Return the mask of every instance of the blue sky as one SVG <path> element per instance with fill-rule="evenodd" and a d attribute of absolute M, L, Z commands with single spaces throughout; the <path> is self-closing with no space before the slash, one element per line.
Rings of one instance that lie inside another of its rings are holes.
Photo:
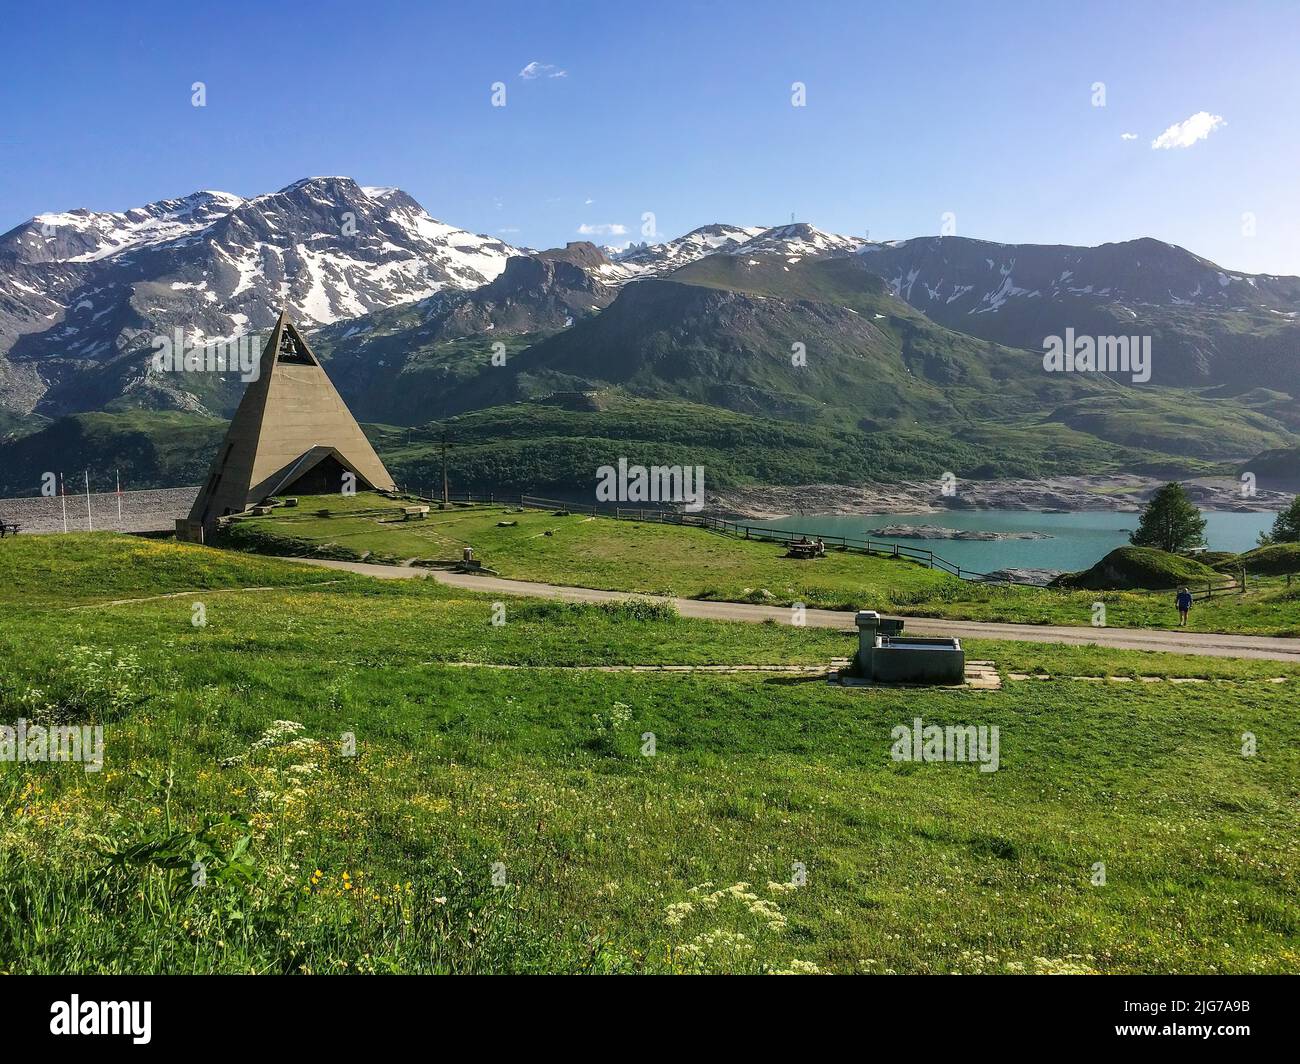
<path fill-rule="evenodd" d="M 1002 241 L 1093 244 L 1148 235 L 1177 243 L 1233 269 L 1300 274 L 1300 3 L 1017 3 L 677 2 L 287 3 L 141 3 L 8 4 L 0 99 L 0 231 L 48 209 L 117 210 L 206 187 L 252 196 L 312 175 L 345 174 L 364 184 L 402 186 L 441 220 L 537 248 L 582 238 L 582 227 L 624 226 L 628 235 L 594 235 L 598 243 L 639 239 L 644 211 L 667 237 L 713 221 L 771 225 L 797 217 L 827 230 L 882 239 L 937 233 L 950 212 L 958 234 Z M 1151 148 L 1162 131 L 1203 111 L 1224 121 L 1190 147 Z M 564 76 L 520 77 L 529 63 L 552 66 Z M 191 107 L 191 84 L 206 83 L 207 106 Z M 491 85 L 506 83 L 506 107 L 491 107 Z M 806 107 L 790 105 L 795 81 L 806 85 Z M 1096 82 L 1105 83 L 1105 107 L 1092 106 Z M 1254 215 L 1254 236 L 1242 233 L 1245 214 Z"/>

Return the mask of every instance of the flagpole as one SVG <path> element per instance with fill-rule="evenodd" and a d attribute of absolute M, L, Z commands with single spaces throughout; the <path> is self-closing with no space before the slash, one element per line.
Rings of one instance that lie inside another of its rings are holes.
<path fill-rule="evenodd" d="M 66 486 L 64 480 L 63 474 L 60 473 L 60 493 L 62 508 L 63 531 L 66 535 L 68 531 L 68 525 L 66 501 Z"/>
<path fill-rule="evenodd" d="M 89 487 L 88 470 L 84 471 L 86 492 L 88 530 L 93 532 L 93 518 L 91 510 L 90 488 Z"/>
<path fill-rule="evenodd" d="M 120 470 L 116 470 L 116 474 L 117 480 L 116 489 L 117 501 L 118 517 L 119 527 L 122 523 L 122 494 L 120 480 Z"/>

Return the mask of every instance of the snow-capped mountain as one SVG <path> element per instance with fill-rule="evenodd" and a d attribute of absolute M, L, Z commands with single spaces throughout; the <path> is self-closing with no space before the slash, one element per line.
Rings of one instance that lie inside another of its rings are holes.
<path fill-rule="evenodd" d="M 70 212 L 42 215 L 0 237 L 0 408 L 56 414 L 123 397 L 152 406 L 200 407 L 178 379 L 148 374 L 146 357 L 154 337 L 182 328 L 190 342 L 207 342 L 268 328 L 282 308 L 308 328 L 425 298 L 442 290 L 472 290 L 498 277 L 517 248 L 434 220 L 415 200 L 397 188 L 364 188 L 344 176 L 303 179 L 277 192 L 245 200 L 227 193 L 203 192 L 121 213 Z"/>
<path fill-rule="evenodd" d="M 747 227 L 722 224 L 712 224 L 695 229 L 678 238 L 659 244 L 638 244 L 620 252 L 613 252 L 610 256 L 615 263 L 627 269 L 630 276 L 661 276 L 707 255 L 726 251 L 740 246 L 765 231 L 760 227 Z"/>
<path fill-rule="evenodd" d="M 66 262 L 71 263 L 91 262 L 128 249 L 175 240 L 201 231 L 246 202 L 241 198 L 225 192 L 201 191 L 189 196 L 157 202 L 122 213 L 89 211 L 85 209 L 39 215 L 3 238 L 5 251 L 11 251 L 16 260 L 28 263 Z"/>
<path fill-rule="evenodd" d="M 119 213 L 79 210 L 41 215 L 0 236 L 0 415 L 47 414 L 138 407 L 227 413 L 241 390 L 237 375 L 158 373 L 150 365 L 154 341 L 181 328 L 191 345 L 267 330 L 283 308 L 303 327 L 321 329 L 320 343 L 360 393 L 379 395 L 396 366 L 456 375 L 441 346 L 481 336 L 518 337 L 561 334 L 629 295 L 635 302 L 672 273 L 685 285 L 702 272 L 714 286 L 738 271 L 777 276 L 839 269 L 828 260 L 845 259 L 886 281 L 896 295 L 941 325 L 989 341 L 1033 350 L 1067 326 L 1094 335 L 1158 334 L 1166 382 L 1180 387 L 1224 383 L 1289 389 L 1300 322 L 1300 279 L 1233 272 L 1172 245 L 1145 238 L 1096 248 L 1001 244 L 956 237 L 927 237 L 879 245 L 796 222 L 767 228 L 712 223 L 663 243 L 613 251 L 582 243 L 535 254 L 436 220 L 399 188 L 362 187 L 346 177 L 316 177 L 250 199 L 208 190 Z M 707 326 L 694 321 L 673 341 L 685 343 Z"/>
<path fill-rule="evenodd" d="M 761 231 L 743 244 L 725 249 L 726 253 L 739 256 L 774 256 L 784 258 L 791 262 L 806 258 L 851 254 L 860 250 L 865 244 L 863 240 L 825 232 L 807 223 L 792 223 Z"/>
<path fill-rule="evenodd" d="M 807 223 L 792 223 L 771 228 L 735 226 L 724 224 L 714 224 L 698 228 L 676 239 L 660 244 L 640 244 L 610 255 L 616 264 L 627 269 L 631 277 L 662 276 L 709 255 L 722 254 L 757 257 L 780 257 L 792 262 L 811 257 L 852 254 L 864 247 L 865 241 L 825 232 Z"/>

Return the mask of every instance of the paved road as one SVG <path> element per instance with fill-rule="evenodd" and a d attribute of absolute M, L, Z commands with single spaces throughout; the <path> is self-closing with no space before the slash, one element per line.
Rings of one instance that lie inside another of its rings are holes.
<path fill-rule="evenodd" d="M 1300 639 L 1242 635 L 1227 635 L 1185 631 L 1051 626 L 906 617 L 906 631 L 911 634 L 1078 645 L 1093 644 L 1121 649 L 1172 652 L 1203 656 L 1276 660 L 1300 664 Z M 304 563 L 388 579 L 433 577 L 444 585 L 483 593 L 589 602 L 616 601 L 645 596 L 419 568 L 314 559 L 292 559 Z M 788 607 L 675 598 L 669 599 L 683 616 L 714 620 L 761 622 L 769 618 L 788 624 L 792 613 Z M 852 612 L 808 609 L 805 616 L 807 626 L 855 630 Z"/>

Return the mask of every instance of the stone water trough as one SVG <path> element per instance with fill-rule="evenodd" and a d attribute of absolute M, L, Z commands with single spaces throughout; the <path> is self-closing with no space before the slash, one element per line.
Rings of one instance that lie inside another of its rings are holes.
<path fill-rule="evenodd" d="M 877 611 L 863 610 L 856 613 L 855 622 L 859 630 L 859 646 L 854 662 L 854 672 L 863 680 L 880 683 L 946 685 L 962 685 L 965 681 L 965 654 L 958 638 L 926 638 L 901 636 L 904 621 L 883 619 Z"/>

